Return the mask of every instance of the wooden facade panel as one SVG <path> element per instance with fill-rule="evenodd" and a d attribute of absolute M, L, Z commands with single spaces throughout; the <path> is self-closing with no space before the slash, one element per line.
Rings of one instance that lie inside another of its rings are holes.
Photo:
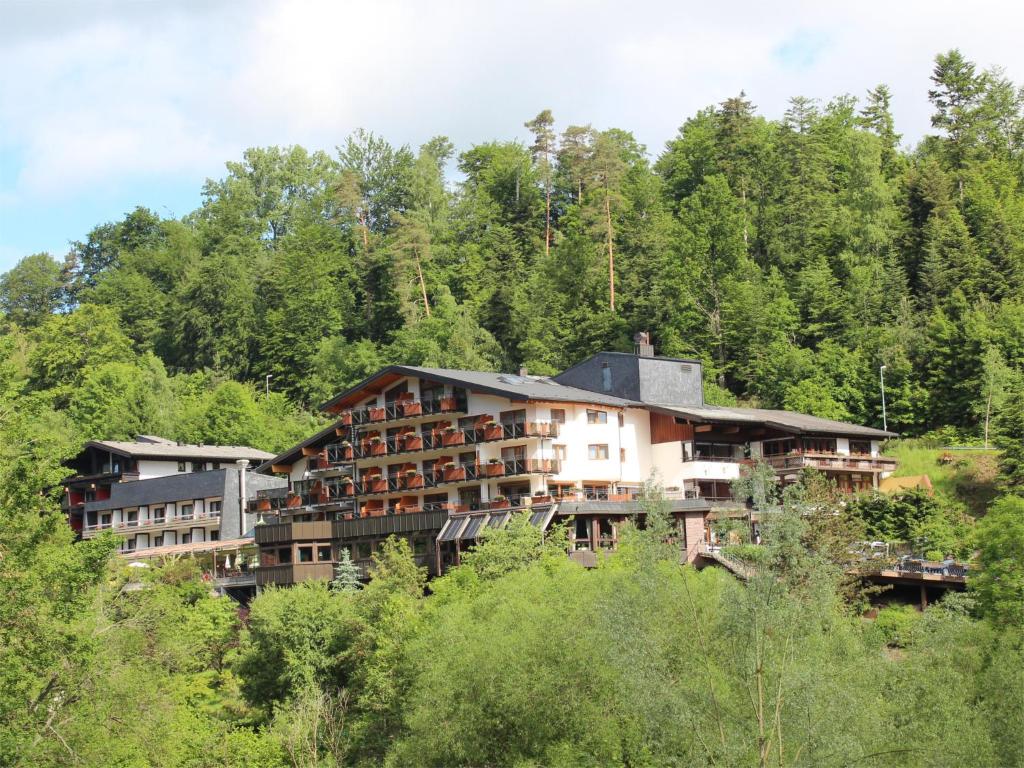
<path fill-rule="evenodd" d="M 693 440 L 693 425 L 677 423 L 674 417 L 668 415 L 652 412 L 650 415 L 651 443 L 655 444 Z"/>

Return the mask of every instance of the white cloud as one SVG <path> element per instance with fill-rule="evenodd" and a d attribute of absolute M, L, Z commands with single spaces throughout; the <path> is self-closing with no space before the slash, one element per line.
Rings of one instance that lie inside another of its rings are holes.
<path fill-rule="evenodd" d="M 0 92 L 0 153 L 20 158 L 13 189 L 0 190 L 3 199 L 39 200 L 66 199 L 137 177 L 195 176 L 197 186 L 248 145 L 274 143 L 331 147 L 360 125 L 400 142 L 417 143 L 436 133 L 448 133 L 459 145 L 524 134 L 522 122 L 548 106 L 560 120 L 630 128 L 655 154 L 686 117 L 743 89 L 766 114 L 780 116 L 790 95 L 802 94 L 825 99 L 843 92 L 859 93 L 883 80 L 893 87 L 899 129 L 913 139 L 927 130 L 927 79 L 934 53 L 958 45 L 981 65 L 1004 64 L 1011 79 L 1024 80 L 1024 56 L 1016 38 L 1024 10 L 994 2 L 973 4 L 971 12 L 947 2 L 828 4 L 806 2 L 706 4 L 673 2 L 594 3 L 581 0 L 495 4 L 453 1 L 280 2 L 101 4 L 84 14 L 78 2 L 63 7 L 25 3 L 5 6 L 0 24 L 0 66 L 8 74 Z"/>

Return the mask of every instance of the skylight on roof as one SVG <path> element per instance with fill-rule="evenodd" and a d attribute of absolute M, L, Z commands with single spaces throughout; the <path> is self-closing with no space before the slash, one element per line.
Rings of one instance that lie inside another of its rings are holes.
<path fill-rule="evenodd" d="M 501 382 L 512 385 L 521 385 L 527 383 L 527 379 L 521 376 L 509 374 L 501 374 L 498 378 Z"/>

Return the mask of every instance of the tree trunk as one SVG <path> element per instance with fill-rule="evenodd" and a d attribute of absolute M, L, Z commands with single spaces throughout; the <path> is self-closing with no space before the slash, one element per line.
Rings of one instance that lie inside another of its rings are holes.
<path fill-rule="evenodd" d="M 549 257 L 551 235 L 550 237 L 551 229 L 550 223 L 551 221 L 551 199 L 550 180 L 546 180 L 545 188 L 546 198 L 546 217 L 545 240 L 545 256 Z"/>
<path fill-rule="evenodd" d="M 614 264 L 613 231 L 610 206 L 610 192 L 606 190 L 606 197 L 605 201 L 607 230 L 607 242 L 609 266 L 610 310 L 615 313 L 615 287 Z"/>
<path fill-rule="evenodd" d="M 425 310 L 426 317 L 430 317 L 431 313 L 425 286 L 425 282 L 421 266 L 418 248 L 413 248 L 414 252 L 417 274 Z"/>

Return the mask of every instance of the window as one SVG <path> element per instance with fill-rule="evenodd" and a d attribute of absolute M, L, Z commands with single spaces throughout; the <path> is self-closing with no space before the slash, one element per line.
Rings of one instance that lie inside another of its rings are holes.
<path fill-rule="evenodd" d="M 624 413 L 620 412 L 617 415 L 618 420 L 618 424 L 619 428 L 624 427 Z"/>
<path fill-rule="evenodd" d="M 86 490 L 84 496 L 84 500 L 87 502 L 96 501 L 96 492 L 93 490 Z"/>
<path fill-rule="evenodd" d="M 606 424 L 608 415 L 606 411 L 593 410 L 587 409 L 587 424 Z"/>
<path fill-rule="evenodd" d="M 103 513 L 100 517 L 100 525 L 103 527 L 110 527 L 112 521 L 112 517 L 111 513 Z"/>
<path fill-rule="evenodd" d="M 584 484 L 583 489 L 584 497 L 588 500 L 595 500 L 608 501 L 609 489 L 607 485 L 598 485 Z"/>
<path fill-rule="evenodd" d="M 609 458 L 609 450 L 607 444 L 590 444 L 588 447 L 588 458 L 591 460 L 605 460 Z"/>
<path fill-rule="evenodd" d="M 317 545 L 317 558 L 318 562 L 328 562 L 333 559 L 330 545 Z"/>
<path fill-rule="evenodd" d="M 192 539 L 191 533 L 186 533 L 181 535 L 181 543 L 186 544 L 191 543 Z"/>
<path fill-rule="evenodd" d="M 211 463 L 211 469 L 214 470 L 218 470 L 221 468 L 221 464 L 219 461 L 215 461 Z"/>
<path fill-rule="evenodd" d="M 180 472 L 185 472 L 186 470 L 186 462 L 180 460 L 177 464 L 177 471 Z"/>
<path fill-rule="evenodd" d="M 199 472 L 203 471 L 204 464 L 200 461 L 193 461 L 191 465 L 192 468 L 192 472 Z"/>
<path fill-rule="evenodd" d="M 278 549 L 278 562 L 282 564 L 287 564 L 292 562 L 292 551 L 290 547 Z"/>
<path fill-rule="evenodd" d="M 500 423 L 504 426 L 523 425 L 526 423 L 526 409 L 516 409 L 518 410 L 500 412 L 499 419 Z"/>
<path fill-rule="evenodd" d="M 358 560 L 367 560 L 371 558 L 372 554 L 372 547 L 370 542 L 356 542 L 354 546 L 354 558 Z"/>
<path fill-rule="evenodd" d="M 555 423 L 564 424 L 566 418 L 564 409 L 558 409 L 552 408 L 550 411 L 550 422 Z"/>
<path fill-rule="evenodd" d="M 138 510 L 132 510 L 127 512 L 126 519 L 129 524 L 137 524 L 138 520 Z"/>
<path fill-rule="evenodd" d="M 602 387 L 604 391 L 609 392 L 612 388 L 612 375 L 610 367 L 608 363 L 603 363 L 601 367 L 602 379 Z"/>
<path fill-rule="evenodd" d="M 555 444 L 551 447 L 553 447 L 554 458 L 561 461 L 565 461 L 567 457 L 567 446 L 563 444 Z"/>
<path fill-rule="evenodd" d="M 620 448 L 620 462 L 625 462 L 626 460 L 626 449 L 624 448 Z"/>
<path fill-rule="evenodd" d="M 209 534 L 209 541 L 219 541 L 219 530 L 211 530 Z"/>
<path fill-rule="evenodd" d="M 165 521 L 165 507 L 159 507 L 152 510 L 152 515 L 154 522 L 159 524 Z"/>
<path fill-rule="evenodd" d="M 300 546 L 297 548 L 298 558 L 298 562 L 303 563 L 313 562 L 313 546 Z"/>
<path fill-rule="evenodd" d="M 192 504 L 185 504 L 180 507 L 180 514 L 179 516 L 183 519 L 190 519 L 193 517 L 194 507 Z"/>
<path fill-rule="evenodd" d="M 215 513 L 219 514 L 222 510 L 222 500 L 214 500 L 209 502 L 208 509 L 211 514 Z"/>
<path fill-rule="evenodd" d="M 695 444 L 695 456 L 697 460 L 712 461 L 735 461 L 734 445 L 726 443 L 703 443 L 699 442 Z"/>
<path fill-rule="evenodd" d="M 849 449 L 851 454 L 871 455 L 871 445 L 870 441 L 854 440 L 849 440 Z"/>
<path fill-rule="evenodd" d="M 163 535 L 158 535 L 153 537 L 152 544 L 153 547 L 159 547 L 163 545 Z"/>
<path fill-rule="evenodd" d="M 420 556 L 428 554 L 428 542 L 426 539 L 418 538 L 414 538 L 412 541 L 412 548 L 414 556 Z"/>

